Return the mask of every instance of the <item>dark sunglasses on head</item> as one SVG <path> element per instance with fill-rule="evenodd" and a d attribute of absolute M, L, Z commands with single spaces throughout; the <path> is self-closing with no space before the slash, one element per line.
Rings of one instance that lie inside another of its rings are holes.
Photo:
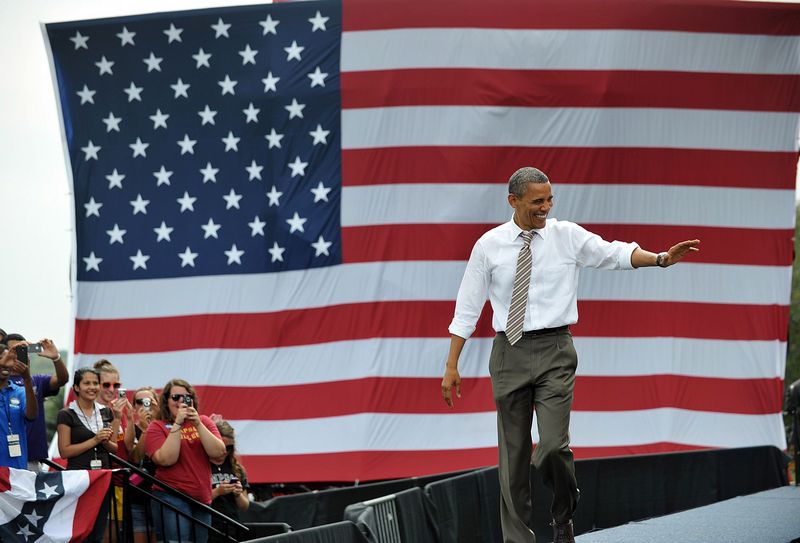
<path fill-rule="evenodd" d="M 182 401 L 185 397 L 192 398 L 192 396 L 188 394 L 171 394 L 170 396 L 173 401 L 177 402 Z"/>
<path fill-rule="evenodd" d="M 105 382 L 101 384 L 103 388 L 110 388 L 113 386 L 114 389 L 118 389 L 121 387 L 121 383 L 118 382 L 116 383 Z"/>

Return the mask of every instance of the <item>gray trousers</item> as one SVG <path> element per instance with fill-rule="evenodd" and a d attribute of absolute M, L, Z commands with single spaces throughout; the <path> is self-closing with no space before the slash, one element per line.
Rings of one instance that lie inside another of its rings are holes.
<path fill-rule="evenodd" d="M 577 357 L 570 331 L 564 330 L 530 337 L 525 335 L 514 346 L 510 345 L 504 333 L 498 333 L 494 340 L 489 367 L 497 413 L 499 456 L 499 473 L 501 493 L 500 507 L 503 541 L 507 543 L 535 543 L 535 536 L 528 526 L 532 511 L 530 476 L 531 461 L 554 495 L 551 511 L 553 519 L 560 523 L 570 520 L 576 508 L 579 494 L 575 474 L 573 454 L 569 447 L 569 422 L 572 403 Z M 533 454 L 531 434 L 534 407 L 536 412 L 539 440 Z"/>

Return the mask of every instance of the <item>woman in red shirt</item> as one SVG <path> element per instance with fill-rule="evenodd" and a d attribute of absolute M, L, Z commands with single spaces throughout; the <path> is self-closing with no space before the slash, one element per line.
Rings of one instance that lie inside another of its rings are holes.
<path fill-rule="evenodd" d="M 226 447 L 214 422 L 208 416 L 198 414 L 199 402 L 193 387 L 186 381 L 179 379 L 172 379 L 164 386 L 159 403 L 158 418 L 147 427 L 145 445 L 146 453 L 157 466 L 155 477 L 206 505 L 211 504 L 211 470 L 209 462 L 221 463 L 226 455 Z M 188 518 L 161 507 L 159 502 L 153 501 L 153 513 L 155 526 L 164 528 L 163 539 L 169 541 L 189 538 L 199 543 L 207 542 L 207 530 L 198 528 L 193 539 L 191 535 L 192 524 Z M 166 493 L 154 486 L 154 495 L 197 520 L 210 524 L 212 516 L 207 511 L 202 511 L 181 499 Z"/>

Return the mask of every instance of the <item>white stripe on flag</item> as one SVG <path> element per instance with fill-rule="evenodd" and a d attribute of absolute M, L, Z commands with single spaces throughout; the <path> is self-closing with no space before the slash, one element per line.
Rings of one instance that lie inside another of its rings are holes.
<path fill-rule="evenodd" d="M 205 276 L 182 280 L 162 279 L 100 283 L 94 282 L 79 282 L 81 300 L 77 313 L 80 319 L 104 319 L 158 317 L 198 314 L 220 314 L 232 312 L 231 297 L 240 300 L 235 313 L 256 313 L 381 301 L 454 300 L 464 272 L 465 263 L 461 261 L 438 261 L 434 262 L 399 261 L 377 263 L 347 264 L 336 267 L 278 274 L 248 274 L 231 281 L 229 276 Z M 743 266 L 685 263 L 682 267 L 668 270 L 612 271 L 584 270 L 579 298 L 586 300 L 627 300 L 676 301 L 731 304 L 785 304 L 791 269 L 785 266 Z M 203 297 L 196 296 L 196 292 L 205 292 Z"/>
<path fill-rule="evenodd" d="M 445 106 L 437 105 L 376 108 L 347 109 L 342 111 L 342 149 L 351 149 L 418 146 L 490 146 L 671 148 L 750 151 L 798 151 L 796 113 L 657 108 L 544 108 L 497 106 Z"/>
<path fill-rule="evenodd" d="M 550 216 L 583 224 L 617 224 L 676 225 L 745 228 L 794 228 L 794 191 L 690 186 L 597 184 L 563 184 L 557 182 L 552 186 L 556 205 Z M 508 192 L 506 183 L 486 184 L 400 184 L 344 187 L 342 198 L 342 227 L 390 224 L 499 224 L 510 220 L 512 211 L 506 200 Z M 459 203 L 451 206 L 440 205 L 443 197 Z"/>
<path fill-rule="evenodd" d="M 225 385 L 232 387 L 286 386 L 382 377 L 421 378 L 441 378 L 441 361 L 449 344 L 449 338 L 377 338 L 270 349 L 198 349 L 174 352 L 125 354 L 105 353 L 76 355 L 74 367 L 89 366 L 102 357 L 111 359 L 125 377 L 125 385 L 132 389 L 166 382 L 175 376 L 176 368 L 180 368 L 181 376 L 196 386 L 220 384 L 208 378 L 222 370 L 226 376 Z M 579 355 L 578 375 L 599 376 L 679 375 L 711 378 L 740 379 L 783 378 L 786 341 L 747 341 L 671 338 L 610 338 L 576 337 L 574 343 Z M 466 344 L 459 370 L 463 378 L 488 377 L 488 360 L 493 340 L 489 338 L 473 338 Z"/>
<path fill-rule="evenodd" d="M 533 30 L 454 28 L 417 28 L 345 32 L 342 39 L 342 72 L 434 67 L 542 70 L 649 70 L 720 73 L 791 74 L 800 72 L 800 57 L 794 53 L 800 41 L 796 36 L 733 35 L 691 32 L 618 30 Z M 537 50 L 547 54 L 533 54 Z M 532 54 L 519 54 L 525 50 Z"/>
<path fill-rule="evenodd" d="M 462 414 L 389 414 L 369 413 L 313 419 L 271 421 L 231 420 L 240 436 L 237 442 L 238 451 L 246 455 L 312 454 L 329 452 L 394 450 L 399 451 L 465 449 L 497 446 L 495 412 Z M 757 444 L 785 447 L 785 436 L 780 418 L 773 415 L 749 415 L 701 412 L 670 408 L 660 408 L 636 411 L 594 412 L 573 412 L 571 416 L 571 443 L 573 447 L 594 447 L 635 445 L 663 442 L 709 447 L 739 447 Z M 281 437 L 288 433 L 296 437 L 291 443 Z"/>

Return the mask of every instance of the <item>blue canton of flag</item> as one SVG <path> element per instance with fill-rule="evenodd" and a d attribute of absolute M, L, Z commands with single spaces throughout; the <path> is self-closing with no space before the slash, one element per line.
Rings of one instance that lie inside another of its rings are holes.
<path fill-rule="evenodd" d="M 340 208 L 341 186 L 339 60 L 342 6 L 337 2 L 305 2 L 293 4 L 182 12 L 47 25 L 54 66 L 61 83 L 59 90 L 74 186 L 79 282 L 281 271 L 333 265 L 341 263 Z"/>

